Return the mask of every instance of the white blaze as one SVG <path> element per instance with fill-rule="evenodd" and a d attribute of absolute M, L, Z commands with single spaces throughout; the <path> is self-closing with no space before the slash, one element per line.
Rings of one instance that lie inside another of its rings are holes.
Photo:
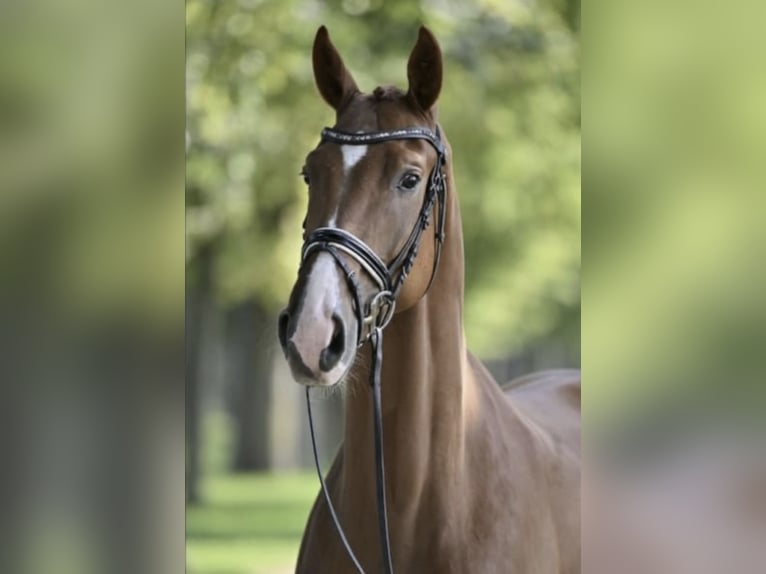
<path fill-rule="evenodd" d="M 342 153 L 344 173 L 347 176 L 351 169 L 365 156 L 368 149 L 366 145 L 342 145 L 340 148 Z M 327 227 L 335 227 L 336 223 L 337 211 L 330 218 L 327 224 Z"/>
<path fill-rule="evenodd" d="M 342 145 L 341 149 L 343 157 L 344 172 L 347 174 L 353 166 L 357 164 L 365 155 L 367 151 L 367 145 Z"/>
<path fill-rule="evenodd" d="M 321 353 L 330 343 L 334 331 L 333 314 L 340 304 L 341 277 L 336 262 L 329 253 L 319 253 L 310 272 L 304 291 L 305 295 L 295 332 L 291 338 L 299 350 L 305 364 L 319 374 L 319 361 Z M 338 365 L 321 377 L 331 380 L 340 376 L 346 367 L 341 360 Z"/>

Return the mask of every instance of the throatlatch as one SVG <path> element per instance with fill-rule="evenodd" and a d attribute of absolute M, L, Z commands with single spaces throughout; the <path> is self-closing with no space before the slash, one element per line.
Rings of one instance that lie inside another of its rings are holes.
<path fill-rule="evenodd" d="M 435 132 L 423 127 L 411 127 L 387 131 L 351 133 L 325 128 L 320 141 L 348 145 L 367 145 L 396 140 L 419 139 L 428 141 L 437 151 L 437 160 L 430 173 L 423 203 L 417 221 L 404 246 L 390 264 L 386 264 L 366 243 L 351 233 L 342 229 L 326 227 L 316 228 L 306 237 L 302 251 L 302 265 L 312 253 L 321 251 L 328 252 L 343 271 L 357 318 L 357 339 L 359 347 L 370 341 L 372 355 L 370 382 L 373 394 L 374 443 L 376 467 L 376 490 L 380 540 L 384 573 L 393 574 L 386 503 L 380 378 L 381 374 L 383 330 L 393 317 L 397 296 L 414 263 L 422 235 L 430 223 L 430 215 L 436 201 L 438 206 L 435 234 L 435 251 L 432 271 L 427 290 L 431 286 L 438 268 L 444 236 L 446 201 L 446 183 L 444 171 L 447 153 L 438 126 Z M 364 570 L 352 550 L 333 506 L 320 466 L 315 436 L 309 391 L 306 386 L 306 398 L 313 455 L 323 494 L 337 531 L 346 551 L 358 572 L 364 574 Z M 346 254 L 356 261 L 378 287 L 378 292 L 366 303 L 361 302 L 360 287 L 353 271 L 341 255 Z"/>

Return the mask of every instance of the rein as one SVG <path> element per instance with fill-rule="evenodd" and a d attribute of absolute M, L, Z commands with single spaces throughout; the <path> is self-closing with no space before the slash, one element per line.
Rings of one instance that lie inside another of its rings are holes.
<path fill-rule="evenodd" d="M 311 254 L 324 251 L 330 254 L 344 274 L 357 318 L 357 339 L 359 348 L 369 341 L 372 353 L 370 383 L 373 393 L 374 445 L 376 469 L 376 488 L 380 543 L 385 574 L 393 574 L 386 502 L 380 382 L 383 346 L 383 331 L 394 315 L 396 299 L 417 255 L 422 234 L 429 225 L 431 213 L 437 200 L 434 261 L 431 275 L 426 291 L 430 288 L 438 268 L 444 236 L 446 200 L 446 183 L 443 169 L 446 163 L 447 151 L 437 127 L 435 132 L 423 127 L 410 127 L 387 131 L 351 133 L 326 128 L 322 132 L 321 141 L 345 145 L 365 145 L 397 140 L 419 139 L 429 142 L 437 152 L 437 160 L 429 176 L 423 203 L 417 220 L 405 244 L 390 264 L 386 264 L 366 243 L 351 233 L 342 229 L 327 227 L 316 228 L 304 240 L 301 262 L 302 266 Z M 323 494 L 338 534 L 349 557 L 360 574 L 364 571 L 350 546 L 334 508 L 320 467 L 308 386 L 306 388 L 306 400 L 313 455 Z M 361 301 L 360 286 L 353 271 L 341 254 L 347 255 L 354 259 L 379 288 L 366 304 Z"/>

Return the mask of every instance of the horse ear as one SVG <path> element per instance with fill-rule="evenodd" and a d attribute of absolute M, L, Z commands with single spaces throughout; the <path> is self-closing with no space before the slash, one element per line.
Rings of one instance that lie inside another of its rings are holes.
<path fill-rule="evenodd" d="M 320 93 L 327 103 L 337 111 L 348 98 L 359 90 L 353 78 L 346 68 L 337 50 L 331 41 L 326 26 L 321 26 L 318 30 L 315 37 L 312 56 L 315 81 Z"/>
<path fill-rule="evenodd" d="M 442 82 L 442 56 L 440 48 L 436 39 L 433 35 L 425 26 L 420 26 L 418 39 L 410 55 L 407 69 L 409 85 L 409 95 L 422 111 L 428 111 L 435 103 L 440 93 Z"/>

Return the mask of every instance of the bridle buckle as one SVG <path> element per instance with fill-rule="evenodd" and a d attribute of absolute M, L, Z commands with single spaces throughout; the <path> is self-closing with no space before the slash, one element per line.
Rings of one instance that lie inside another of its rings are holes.
<path fill-rule="evenodd" d="M 382 290 L 375 294 L 369 303 L 364 323 L 368 328 L 366 332 L 371 333 L 375 328 L 383 329 L 388 325 L 393 317 L 395 310 L 395 298 L 392 292 L 387 290 Z M 369 338 L 369 334 L 365 339 Z"/>

